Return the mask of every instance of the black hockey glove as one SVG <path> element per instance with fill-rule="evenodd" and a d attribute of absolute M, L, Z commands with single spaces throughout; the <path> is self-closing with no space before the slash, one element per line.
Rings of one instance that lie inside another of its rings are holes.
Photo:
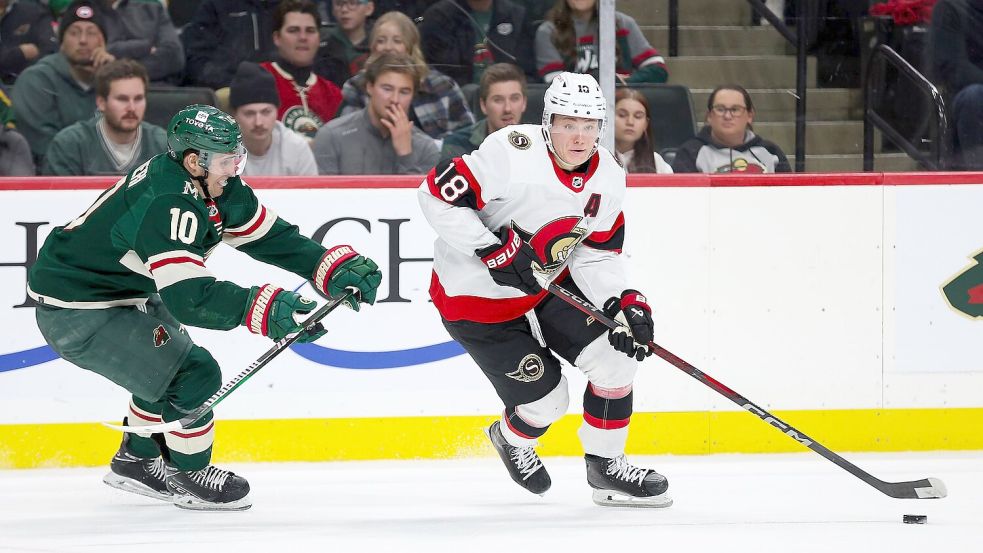
<path fill-rule="evenodd" d="M 492 278 L 497 285 L 514 287 L 528 295 L 537 294 L 543 290 L 535 278 L 531 263 L 537 260 L 536 254 L 529 245 L 510 227 L 506 226 L 501 228 L 497 233 L 500 243 L 476 250 L 476 254 L 487 267 Z"/>
<path fill-rule="evenodd" d="M 653 353 L 647 344 L 653 339 L 654 331 L 654 324 L 651 314 L 651 310 L 644 296 L 637 291 L 629 289 L 622 292 L 621 298 L 613 297 L 606 301 L 603 309 L 605 314 L 623 325 L 616 330 L 609 330 L 609 342 L 617 350 L 640 361 Z"/>

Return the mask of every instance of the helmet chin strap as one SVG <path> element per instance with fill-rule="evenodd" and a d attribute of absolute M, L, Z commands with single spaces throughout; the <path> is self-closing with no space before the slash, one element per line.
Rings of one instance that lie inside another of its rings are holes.
<path fill-rule="evenodd" d="M 203 195 L 205 200 L 213 200 L 208 187 L 207 180 L 209 173 L 207 168 L 202 167 L 199 165 L 202 169 L 204 171 L 203 174 L 198 176 L 191 174 L 191 172 L 186 170 L 191 178 L 198 183 Z"/>

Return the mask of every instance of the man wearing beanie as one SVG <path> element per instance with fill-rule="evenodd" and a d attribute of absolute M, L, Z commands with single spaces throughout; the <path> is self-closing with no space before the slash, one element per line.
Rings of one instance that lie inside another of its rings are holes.
<path fill-rule="evenodd" d="M 75 122 L 91 118 L 96 109 L 93 84 L 95 69 L 115 59 L 105 48 L 105 33 L 101 14 L 95 4 L 88 0 L 77 0 L 67 7 L 60 20 L 59 27 L 60 50 L 43 58 L 20 74 L 13 95 L 13 103 L 18 129 L 26 138 L 36 159 L 43 158 L 50 142 L 56 133 Z"/>
<path fill-rule="evenodd" d="M 242 131 L 243 143 L 249 155 L 243 175 L 250 176 L 262 175 L 266 176 L 317 175 L 317 166 L 312 152 L 305 138 L 289 129 L 276 118 L 280 101 L 273 76 L 257 64 L 250 62 L 241 62 L 231 82 L 229 99 L 233 114 Z"/>

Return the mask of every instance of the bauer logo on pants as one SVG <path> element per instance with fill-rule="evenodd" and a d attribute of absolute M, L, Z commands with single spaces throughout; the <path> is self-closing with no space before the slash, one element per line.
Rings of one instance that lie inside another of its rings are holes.
<path fill-rule="evenodd" d="M 541 378 L 544 373 L 544 365 L 541 358 L 535 354 L 529 354 L 523 358 L 520 362 L 517 370 L 505 375 L 521 382 L 533 382 Z"/>
<path fill-rule="evenodd" d="M 160 325 L 154 329 L 153 335 L 154 343 L 155 347 L 161 347 L 165 345 L 170 339 L 169 335 L 165 328 L 161 325 Z"/>

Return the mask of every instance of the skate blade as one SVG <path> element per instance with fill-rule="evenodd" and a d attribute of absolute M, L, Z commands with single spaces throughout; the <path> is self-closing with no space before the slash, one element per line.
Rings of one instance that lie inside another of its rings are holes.
<path fill-rule="evenodd" d="M 602 506 L 631 507 L 638 508 L 665 508 L 671 506 L 673 501 L 667 492 L 656 496 L 644 497 L 638 497 L 632 496 L 615 491 L 595 489 L 594 488 L 592 498 L 595 504 Z"/>
<path fill-rule="evenodd" d="M 156 499 L 170 503 L 174 500 L 173 494 L 166 492 L 159 492 L 135 480 L 111 472 L 103 477 L 103 482 L 111 487 L 124 491 Z"/>
<path fill-rule="evenodd" d="M 246 496 L 233 502 L 223 503 L 208 502 L 192 496 L 187 495 L 178 497 L 173 500 L 174 505 L 183 509 L 201 511 L 243 511 L 248 509 L 252 506 L 251 499 L 248 494 Z"/>

